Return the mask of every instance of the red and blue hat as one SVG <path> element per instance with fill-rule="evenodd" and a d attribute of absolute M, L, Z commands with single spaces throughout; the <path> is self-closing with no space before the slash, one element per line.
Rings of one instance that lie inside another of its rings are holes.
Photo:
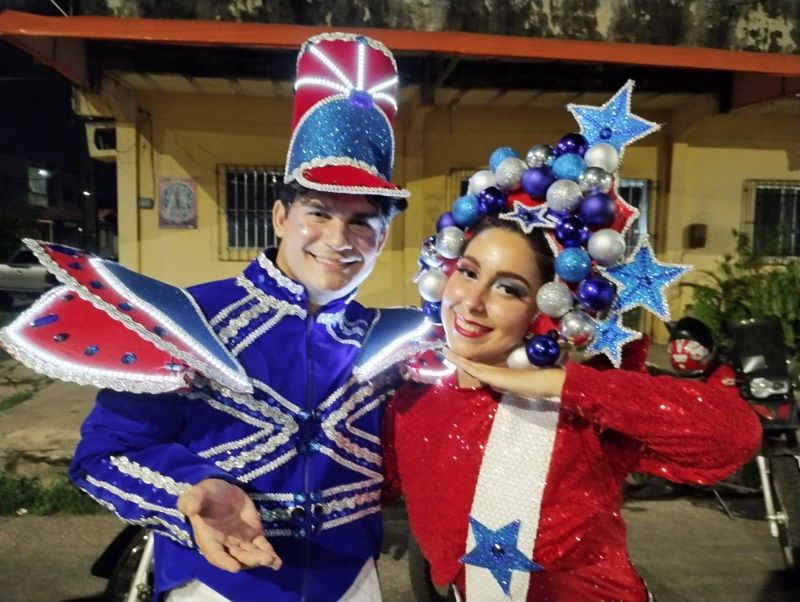
<path fill-rule="evenodd" d="M 361 35 L 342 33 L 325 33 L 310 38 L 303 46 L 298 56 L 292 134 L 288 150 L 284 182 L 294 181 L 309 189 L 332 193 L 375 195 L 405 199 L 411 193 L 391 183 L 391 172 L 394 159 L 395 144 L 392 126 L 397 109 L 396 94 L 398 86 L 397 66 L 391 52 L 381 43 Z"/>

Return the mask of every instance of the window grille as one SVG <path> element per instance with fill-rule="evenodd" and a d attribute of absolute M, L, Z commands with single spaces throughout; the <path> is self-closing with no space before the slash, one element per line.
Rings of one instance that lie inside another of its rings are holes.
<path fill-rule="evenodd" d="M 257 166 L 219 165 L 217 179 L 219 204 L 220 240 L 220 260 L 250 260 L 253 255 L 268 246 L 277 245 L 277 240 L 271 220 L 272 210 L 278 196 L 279 188 L 283 180 L 283 168 L 278 166 Z"/>
<path fill-rule="evenodd" d="M 744 187 L 744 203 L 742 231 L 751 236 L 754 254 L 773 257 L 800 257 L 800 181 L 782 181 L 748 180 Z"/>

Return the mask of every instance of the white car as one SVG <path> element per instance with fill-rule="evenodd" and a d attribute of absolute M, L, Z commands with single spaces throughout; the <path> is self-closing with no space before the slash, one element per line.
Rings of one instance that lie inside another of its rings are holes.
<path fill-rule="evenodd" d="M 20 247 L 13 253 L 8 262 L 0 265 L 0 303 L 7 305 L 15 305 L 29 301 L 37 297 L 57 284 L 55 277 L 47 271 L 39 262 L 28 247 Z"/>

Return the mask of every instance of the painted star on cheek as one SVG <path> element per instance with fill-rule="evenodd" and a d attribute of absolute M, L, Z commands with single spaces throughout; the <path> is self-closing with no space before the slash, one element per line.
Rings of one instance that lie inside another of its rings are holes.
<path fill-rule="evenodd" d="M 518 549 L 517 544 L 520 526 L 520 521 L 516 520 L 496 530 L 491 529 L 470 516 L 469 520 L 476 543 L 475 547 L 459 560 L 463 563 L 488 569 L 505 594 L 509 595 L 512 571 L 538 572 L 544 569 Z"/>

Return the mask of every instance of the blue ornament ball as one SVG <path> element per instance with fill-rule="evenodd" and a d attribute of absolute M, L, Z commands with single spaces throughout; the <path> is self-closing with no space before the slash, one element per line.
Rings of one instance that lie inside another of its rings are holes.
<path fill-rule="evenodd" d="M 578 133 L 569 133 L 561 138 L 556 147 L 561 152 L 558 154 L 576 153 L 582 157 L 588 149 L 589 145 L 587 139 L 582 135 Z"/>
<path fill-rule="evenodd" d="M 494 215 L 506 209 L 506 197 L 502 190 L 493 186 L 482 191 L 476 195 L 478 206 L 478 210 L 481 215 Z"/>
<path fill-rule="evenodd" d="M 435 302 L 425 301 L 423 304 L 423 312 L 429 321 L 434 324 L 439 325 L 442 323 L 441 318 L 441 302 Z"/>
<path fill-rule="evenodd" d="M 526 170 L 522 177 L 522 187 L 524 191 L 534 199 L 541 199 L 545 198 L 547 190 L 555 179 L 552 170 L 546 166 L 539 166 Z"/>
<path fill-rule="evenodd" d="M 616 286 L 609 280 L 599 275 L 593 275 L 584 279 L 579 285 L 577 291 L 577 298 L 580 305 L 585 309 L 591 311 L 604 311 L 610 307 L 616 293 Z"/>
<path fill-rule="evenodd" d="M 518 158 L 519 154 L 511 147 L 499 147 L 491 153 L 489 162 L 490 170 L 494 172 L 502 161 L 510 157 Z"/>
<path fill-rule="evenodd" d="M 550 366 L 557 362 L 560 356 L 561 351 L 557 341 L 552 337 L 545 335 L 534 335 L 526 344 L 526 354 L 531 364 L 539 367 Z"/>
<path fill-rule="evenodd" d="M 555 270 L 557 275 L 566 282 L 571 283 L 578 283 L 588 275 L 591 267 L 591 259 L 587 252 L 580 247 L 571 247 L 565 249 L 556 257 L 555 264 Z"/>
<path fill-rule="evenodd" d="M 436 229 L 438 233 L 445 228 L 451 226 L 457 226 L 457 224 L 452 213 L 450 212 L 444 212 L 438 219 L 436 225 Z"/>
<path fill-rule="evenodd" d="M 579 216 L 590 229 L 600 229 L 605 228 L 613 222 L 615 217 L 615 206 L 612 198 L 607 194 L 597 191 L 595 191 L 586 196 L 581 203 L 579 209 Z"/>
<path fill-rule="evenodd" d="M 581 156 L 575 153 L 565 153 L 556 158 L 552 165 L 552 171 L 556 178 L 561 179 L 566 179 L 578 182 L 581 175 L 586 169 L 585 163 Z"/>
<path fill-rule="evenodd" d="M 479 209 L 479 204 L 475 195 L 465 195 L 458 198 L 455 203 L 451 212 L 456 224 L 462 227 L 470 227 L 475 225 L 479 220 L 481 216 Z"/>
<path fill-rule="evenodd" d="M 558 242 L 565 247 L 577 247 L 586 245 L 590 237 L 591 233 L 580 218 L 576 216 L 570 215 L 559 220 L 555 228 L 555 237 Z"/>

